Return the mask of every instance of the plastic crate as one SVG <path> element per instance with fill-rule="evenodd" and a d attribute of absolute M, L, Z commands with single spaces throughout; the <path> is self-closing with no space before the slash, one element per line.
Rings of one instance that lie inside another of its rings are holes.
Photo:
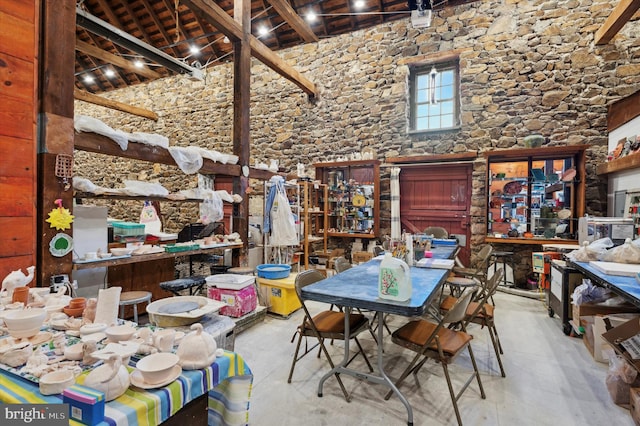
<path fill-rule="evenodd" d="M 256 288 L 251 285 L 239 290 L 232 290 L 213 287 L 208 288 L 208 297 L 215 300 L 221 301 L 230 305 L 221 308 L 218 314 L 238 318 L 256 309 L 257 303 L 257 295 Z"/>
<path fill-rule="evenodd" d="M 128 222 L 116 222 L 112 224 L 113 230 L 113 237 L 114 241 L 119 242 L 145 242 L 145 225 L 143 224 Z"/>
<path fill-rule="evenodd" d="M 200 248 L 201 247 L 197 244 L 182 245 L 178 243 L 179 244 L 167 244 L 165 247 L 165 251 L 171 253 L 187 251 L 192 250 L 196 250 Z"/>

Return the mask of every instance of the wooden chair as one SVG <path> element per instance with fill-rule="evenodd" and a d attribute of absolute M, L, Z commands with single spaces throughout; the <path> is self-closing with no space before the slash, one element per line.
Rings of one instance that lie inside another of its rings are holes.
<path fill-rule="evenodd" d="M 334 368 L 334 364 L 324 344 L 325 339 L 345 340 L 345 313 L 330 310 L 326 310 L 312 316 L 305 303 L 301 290 L 306 286 L 326 278 L 317 270 L 306 270 L 297 275 L 295 281 L 295 289 L 305 314 L 304 319 L 297 329 L 298 339 L 287 383 L 291 382 L 296 363 L 316 347 L 321 347 L 317 357 L 324 353 L 331 367 Z M 359 354 L 363 356 L 370 372 L 374 371 L 357 337 L 362 332 L 368 329 L 369 323 L 367 318 L 363 314 L 350 313 L 350 338 L 354 340 L 359 349 L 349 361 L 347 365 Z M 317 337 L 318 343 L 309 348 L 306 341 L 304 353 L 298 357 L 303 337 Z M 347 401 L 350 401 L 350 397 L 341 379 L 340 375 L 336 373 L 335 375 Z"/>
<path fill-rule="evenodd" d="M 489 299 L 495 294 L 504 273 L 504 269 L 498 269 L 487 282 L 485 287 L 480 289 L 475 298 L 468 306 L 464 320 L 466 327 L 469 323 L 480 324 L 482 328 L 486 327 L 489 333 L 502 377 L 506 377 L 505 371 L 500 356 L 503 352 L 495 325 L 494 316 L 495 306 L 489 303 Z M 443 314 L 452 309 L 458 299 L 452 296 L 448 296 L 440 305 L 440 310 Z"/>
<path fill-rule="evenodd" d="M 416 352 L 415 356 L 397 381 L 396 386 L 400 385 L 409 374 L 416 374 L 428 359 L 432 359 L 442 365 L 458 424 L 463 425 L 459 411 L 457 401 L 475 378 L 478 384 L 482 399 L 486 398 L 470 342 L 473 337 L 466 332 L 464 320 L 466 311 L 473 295 L 473 291 L 468 291 L 460 298 L 456 302 L 439 323 L 434 323 L 424 319 L 414 320 L 404 325 L 392 334 L 392 342 Z M 465 348 L 467 348 L 473 367 L 473 374 L 468 378 L 463 386 L 457 394 L 454 391 L 449 373 L 448 367 Z M 389 391 L 385 397 L 388 401 L 393 391 Z M 459 326 L 461 330 L 446 327 L 454 325 Z"/>

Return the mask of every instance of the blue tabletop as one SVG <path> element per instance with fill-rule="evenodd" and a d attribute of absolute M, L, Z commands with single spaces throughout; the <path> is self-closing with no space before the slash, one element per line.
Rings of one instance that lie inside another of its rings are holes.
<path fill-rule="evenodd" d="M 633 277 L 618 276 L 606 274 L 590 265 L 589 262 L 571 262 L 575 267 L 591 277 L 596 279 L 596 284 L 602 284 L 610 288 L 615 292 L 627 300 L 637 305 L 640 305 L 640 283 Z"/>
<path fill-rule="evenodd" d="M 403 302 L 378 298 L 378 278 L 381 260 L 374 259 L 366 263 L 357 266 L 306 287 L 302 289 L 302 295 L 307 299 L 356 308 L 366 309 L 407 316 L 416 316 L 424 314 L 430 302 L 437 292 L 438 287 L 444 283 L 450 271 L 446 269 L 436 269 L 412 267 L 410 272 L 412 283 L 412 296 L 410 300 Z"/>
<path fill-rule="evenodd" d="M 432 246 L 431 250 L 433 258 L 444 259 L 448 259 L 453 258 L 457 248 L 457 245 L 443 245 L 441 246 Z"/>

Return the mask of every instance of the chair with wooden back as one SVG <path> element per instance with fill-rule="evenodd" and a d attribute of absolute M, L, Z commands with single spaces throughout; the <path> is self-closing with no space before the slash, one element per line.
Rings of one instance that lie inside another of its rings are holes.
<path fill-rule="evenodd" d="M 307 270 L 297 274 L 295 281 L 295 289 L 305 314 L 301 324 L 297 328 L 298 339 L 289 374 L 288 383 L 291 383 L 292 378 L 296 363 L 316 347 L 320 347 L 319 355 L 324 353 L 331 367 L 334 368 L 334 364 L 324 344 L 325 339 L 345 340 L 345 313 L 329 310 L 325 310 L 312 316 L 305 302 L 302 292 L 303 288 L 326 278 L 321 273 L 315 270 Z M 357 337 L 362 332 L 368 329 L 369 321 L 363 314 L 351 313 L 349 319 L 349 338 L 354 340 L 359 349 L 348 362 L 350 363 L 358 354 L 362 354 L 370 372 L 374 371 Z M 318 343 L 309 348 L 305 341 L 305 352 L 299 356 L 302 339 L 308 337 L 317 338 Z M 350 401 L 350 396 L 343 384 L 340 375 L 336 373 L 335 375 L 347 401 Z"/>
<path fill-rule="evenodd" d="M 478 324 L 487 328 L 491 340 L 502 377 L 506 377 L 504 367 L 500 356 L 503 352 L 495 324 L 494 317 L 495 306 L 488 302 L 495 294 L 504 273 L 504 269 L 498 269 L 486 282 L 486 284 L 478 293 L 473 301 L 468 306 L 464 320 L 465 326 L 471 323 Z M 449 295 L 440 305 L 440 310 L 443 314 L 450 310 L 458 300 L 454 297 Z"/>
<path fill-rule="evenodd" d="M 461 396 L 475 378 L 478 384 L 482 399 L 486 398 L 472 349 L 470 343 L 473 337 L 465 331 L 465 323 L 466 311 L 473 296 L 474 291 L 467 291 L 456 302 L 438 324 L 425 319 L 420 319 L 411 321 L 392 333 L 392 342 L 417 353 L 396 382 L 398 387 L 412 372 L 415 376 L 428 359 L 432 359 L 442 365 L 458 424 L 462 426 L 462 422 L 457 403 Z M 466 347 L 473 366 L 473 372 L 456 395 L 454 391 L 448 367 Z M 384 397 L 388 400 L 391 395 L 392 390 Z M 458 325 L 461 330 L 455 330 Z"/>

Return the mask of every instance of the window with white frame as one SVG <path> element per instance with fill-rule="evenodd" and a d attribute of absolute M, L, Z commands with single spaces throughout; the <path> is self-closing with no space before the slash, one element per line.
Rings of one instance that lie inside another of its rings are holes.
<path fill-rule="evenodd" d="M 410 131 L 416 132 L 444 130 L 456 128 L 460 125 L 459 112 L 460 108 L 459 93 L 459 71 L 458 60 L 444 63 L 437 63 L 426 65 L 414 66 L 410 68 L 410 111 L 411 115 L 410 124 Z"/>

